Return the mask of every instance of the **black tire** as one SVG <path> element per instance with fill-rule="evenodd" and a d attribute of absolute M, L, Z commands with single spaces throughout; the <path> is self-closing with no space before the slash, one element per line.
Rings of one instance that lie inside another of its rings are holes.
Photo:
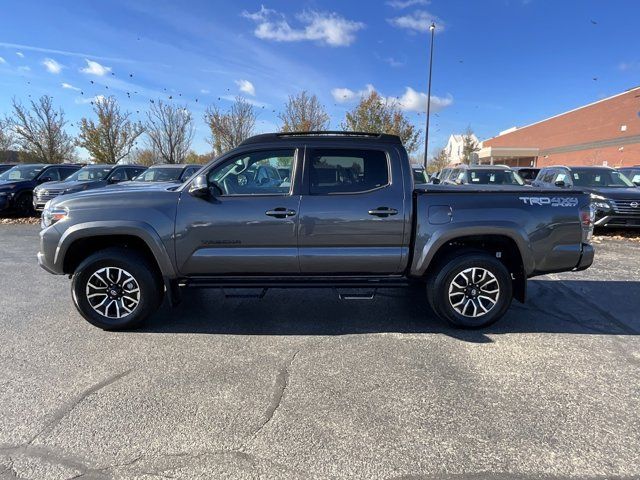
<path fill-rule="evenodd" d="M 15 199 L 14 210 L 16 215 L 24 217 L 33 216 L 35 213 L 32 202 L 33 202 L 32 194 L 27 192 L 23 192 Z"/>
<path fill-rule="evenodd" d="M 134 329 L 139 326 L 152 314 L 157 310 L 160 305 L 163 295 L 163 285 L 161 280 L 147 260 L 137 252 L 124 248 L 109 248 L 97 252 L 85 259 L 74 272 L 71 285 L 71 291 L 75 306 L 83 317 L 93 325 L 106 330 L 113 330 Z M 113 299 L 115 304 L 108 308 L 106 315 L 97 311 L 91 302 L 97 305 L 104 297 L 100 296 L 103 284 L 96 280 L 95 273 L 101 278 L 106 278 L 113 282 L 112 284 L 119 287 L 120 295 L 109 296 L 114 289 L 105 288 L 104 291 L 110 292 L 106 299 L 110 304 Z M 124 272 L 123 278 L 128 279 L 127 274 L 135 281 L 123 280 L 133 291 L 136 287 L 135 282 L 139 290 L 138 296 L 125 290 L 125 286 L 115 282 L 119 271 Z M 88 286 L 90 280 L 100 288 L 96 290 Z M 139 302 L 135 305 L 126 298 L 135 298 Z M 124 310 L 122 318 L 115 318 L 114 311 L 119 315 Z M 91 301 L 87 295 L 95 295 L 95 291 L 99 293 Z M 109 267 L 109 271 L 103 270 Z M 130 313 L 125 312 L 130 309 Z"/>
<path fill-rule="evenodd" d="M 506 312 L 511 304 L 513 292 L 511 276 L 505 265 L 491 255 L 483 253 L 469 253 L 445 260 L 431 276 L 427 283 L 427 298 L 434 312 L 441 318 L 456 327 L 469 329 L 485 327 L 499 320 Z M 472 272 L 476 274 L 473 282 L 465 286 L 464 293 L 453 293 L 450 297 L 450 287 L 455 292 L 460 292 L 460 288 L 451 285 L 455 279 L 457 285 L 464 285 L 460 280 L 471 276 Z M 481 282 L 480 279 L 485 271 L 488 273 Z M 499 288 L 498 293 L 494 292 L 496 284 Z M 483 291 L 479 285 L 486 285 Z M 478 269 L 474 272 L 469 269 Z M 460 312 L 461 308 L 465 314 Z M 477 312 L 477 316 L 472 315 Z"/>

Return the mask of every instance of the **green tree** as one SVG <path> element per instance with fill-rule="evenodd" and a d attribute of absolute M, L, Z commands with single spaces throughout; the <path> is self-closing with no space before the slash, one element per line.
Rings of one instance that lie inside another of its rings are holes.
<path fill-rule="evenodd" d="M 37 158 L 44 163 L 61 163 L 74 157 L 75 143 L 73 137 L 65 131 L 66 124 L 65 115 L 62 109 L 55 110 L 52 97 L 45 95 L 36 100 L 32 100 L 29 107 L 25 107 L 14 98 L 12 102 L 13 116 L 9 118 L 9 126 L 14 133 L 18 147 L 30 157 Z"/>
<path fill-rule="evenodd" d="M 80 132 L 77 145 L 86 149 L 95 160 L 99 163 L 115 164 L 129 155 L 139 136 L 143 133 L 144 129 L 141 123 L 129 120 L 130 113 L 121 111 L 116 98 L 112 97 L 97 99 L 94 103 L 93 111 L 97 117 L 97 122 L 82 117 L 80 125 Z"/>
<path fill-rule="evenodd" d="M 472 162 L 474 153 L 480 150 L 479 143 L 476 138 L 470 126 L 469 126 L 466 131 L 463 137 L 463 149 L 462 162 L 468 165 Z"/>
<path fill-rule="evenodd" d="M 427 173 L 431 175 L 432 174 L 439 171 L 448 166 L 450 162 L 450 158 L 445 149 L 443 148 L 438 151 L 436 156 L 432 157 L 432 159 L 428 162 L 427 167 Z"/>
<path fill-rule="evenodd" d="M 380 96 L 375 90 L 361 98 L 359 103 L 351 111 L 346 113 L 345 119 L 342 125 L 343 130 L 391 134 L 399 136 L 406 149 L 410 154 L 416 151 L 420 145 L 420 137 L 421 131 L 412 124 L 398 106 Z"/>
<path fill-rule="evenodd" d="M 295 95 L 290 95 L 283 111 L 278 116 L 282 123 L 281 132 L 307 132 L 327 130 L 330 120 L 325 108 L 319 101 L 316 95 L 310 95 L 307 91 L 303 91 Z"/>

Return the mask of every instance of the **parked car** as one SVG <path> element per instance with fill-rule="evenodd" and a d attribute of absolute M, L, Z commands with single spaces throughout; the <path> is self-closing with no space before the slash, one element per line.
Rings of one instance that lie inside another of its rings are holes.
<path fill-rule="evenodd" d="M 449 176 L 443 183 L 447 184 L 462 185 L 470 184 L 473 185 L 499 185 L 524 186 L 525 184 L 518 174 L 509 167 L 500 165 L 461 165 L 454 168 Z"/>
<path fill-rule="evenodd" d="M 4 173 L 6 171 L 15 166 L 15 164 L 0 164 L 0 174 Z"/>
<path fill-rule="evenodd" d="M 33 208 L 37 211 L 42 211 L 48 201 L 60 195 L 64 195 L 97 188 L 130 180 L 137 176 L 146 169 L 146 167 L 137 165 L 121 165 L 96 164 L 92 165 L 88 165 L 78 170 L 72 175 L 62 181 L 51 181 L 43 184 L 34 189 L 33 200 Z"/>
<path fill-rule="evenodd" d="M 32 203 L 33 191 L 37 186 L 46 182 L 63 180 L 81 168 L 81 165 L 73 164 L 20 164 L 12 167 L 0 175 L 0 215 L 10 213 L 21 215 L 30 215 L 32 212 Z"/>
<path fill-rule="evenodd" d="M 637 186 L 640 186 L 640 165 L 635 166 L 619 168 L 618 171 L 622 173 L 633 183 Z"/>
<path fill-rule="evenodd" d="M 430 183 L 435 184 L 439 184 L 443 183 L 448 179 L 450 175 L 453 170 L 453 168 L 447 167 L 438 172 L 431 176 L 430 181 Z"/>
<path fill-rule="evenodd" d="M 541 168 L 531 167 L 512 167 L 512 170 L 518 174 L 527 185 L 531 185 L 536 178 Z"/>
<path fill-rule="evenodd" d="M 553 166 L 542 169 L 533 185 L 547 188 L 552 187 L 564 189 L 577 189 L 590 193 L 595 210 L 595 225 L 599 227 L 640 227 L 640 190 L 623 174 L 613 168 L 605 167 L 583 166 L 570 167 L 566 166 Z"/>
<path fill-rule="evenodd" d="M 594 251 L 591 245 L 592 221 L 589 195 L 574 191 L 559 195 L 557 189 L 524 189 L 508 186 L 426 186 L 414 188 L 409 158 L 398 136 L 331 132 L 321 134 L 263 134 L 245 140 L 241 145 L 207 164 L 197 175 L 175 189 L 153 184 L 145 188 L 86 191 L 53 199 L 43 213 L 38 261 L 48 273 L 72 275 L 72 297 L 79 312 L 92 324 L 105 329 L 133 328 L 155 311 L 166 293 L 170 303 L 179 302 L 181 288 L 194 287 L 280 287 L 383 288 L 425 283 L 427 297 L 436 314 L 457 326 L 478 327 L 497 321 L 507 311 L 513 297 L 524 302 L 527 278 L 551 272 L 582 270 L 592 265 Z M 270 177 L 277 166 L 287 165 L 294 174 L 290 182 Z M 255 178 L 264 166 L 270 179 L 263 184 Z M 346 292 L 341 298 L 363 298 Z"/>
<path fill-rule="evenodd" d="M 134 185 L 163 182 L 170 183 L 183 183 L 202 167 L 201 165 L 183 164 L 161 164 L 159 165 L 153 165 L 134 178 L 131 182 L 126 182 L 122 185 Z"/>
<path fill-rule="evenodd" d="M 428 176 L 424 168 L 416 166 L 412 166 L 412 170 L 414 182 L 415 185 L 428 183 Z"/>

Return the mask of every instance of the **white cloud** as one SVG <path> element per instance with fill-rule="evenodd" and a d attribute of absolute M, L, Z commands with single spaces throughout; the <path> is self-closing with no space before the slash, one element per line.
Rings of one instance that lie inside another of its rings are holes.
<path fill-rule="evenodd" d="M 18 69 L 19 71 L 26 72 L 30 72 L 31 70 L 32 69 L 28 66 L 19 66 Z"/>
<path fill-rule="evenodd" d="M 427 102 L 427 94 L 419 92 L 410 87 L 406 87 L 403 95 L 398 97 L 386 97 L 382 95 L 388 103 L 392 104 L 405 111 L 416 112 L 426 112 Z M 330 92 L 337 103 L 346 103 L 356 101 L 360 98 L 367 95 L 376 90 L 372 84 L 367 84 L 364 89 L 356 91 L 346 88 L 335 88 Z M 431 112 L 438 112 L 449 106 L 453 103 L 453 98 L 449 93 L 446 97 L 431 96 Z"/>
<path fill-rule="evenodd" d="M 429 31 L 429 28 L 432 23 L 436 23 L 436 32 L 442 32 L 445 27 L 445 23 L 438 17 L 424 10 L 418 10 L 412 13 L 388 19 L 388 22 L 395 27 L 400 28 L 407 29 L 411 31 L 424 33 Z"/>
<path fill-rule="evenodd" d="M 262 39 L 284 42 L 307 41 L 314 41 L 334 47 L 351 45 L 355 40 L 355 33 L 365 27 L 363 23 L 349 20 L 335 13 L 326 13 L 314 11 L 306 11 L 296 16 L 303 26 L 297 28 L 292 27 L 287 20 L 285 15 L 263 6 L 259 11 L 252 13 L 245 11 L 241 15 L 257 23 L 254 32 L 255 36 Z"/>
<path fill-rule="evenodd" d="M 201 88 L 200 93 L 205 94 L 209 94 L 210 92 L 210 90 L 206 89 L 202 89 Z"/>
<path fill-rule="evenodd" d="M 392 57 L 388 57 L 383 59 L 384 62 L 388 64 L 392 67 L 401 67 L 405 65 L 405 63 Z"/>
<path fill-rule="evenodd" d="M 426 5 L 430 4 L 430 0 L 391 0 L 386 2 L 386 4 L 394 8 L 399 9 L 405 9 L 413 6 L 422 5 Z"/>
<path fill-rule="evenodd" d="M 22 52 L 18 51 L 16 52 L 15 52 L 18 57 L 23 58 L 24 58 L 24 54 Z"/>
<path fill-rule="evenodd" d="M 343 103 L 350 102 L 371 93 L 376 90 L 373 85 L 367 84 L 364 89 L 358 91 L 354 91 L 350 89 L 346 88 L 335 88 L 330 91 L 335 101 L 339 103 Z"/>
<path fill-rule="evenodd" d="M 45 67 L 49 73 L 55 74 L 59 74 L 64 67 L 56 61 L 53 59 L 49 58 L 45 58 L 42 63 Z"/>
<path fill-rule="evenodd" d="M 97 103 L 101 102 L 105 100 L 105 96 L 103 95 L 97 95 L 97 96 L 86 98 L 77 98 L 75 101 L 76 104 L 88 104 L 93 102 L 94 104 Z"/>
<path fill-rule="evenodd" d="M 4 64 L 7 63 L 5 59 L 2 57 L 0 57 L 0 64 Z"/>
<path fill-rule="evenodd" d="M 236 80 L 235 82 L 238 86 L 240 91 L 244 93 L 246 93 L 252 96 L 255 96 L 256 92 L 255 93 L 255 88 L 254 86 L 250 81 L 241 79 L 242 80 Z"/>
<path fill-rule="evenodd" d="M 97 62 L 85 59 L 87 66 L 79 70 L 83 73 L 91 75 L 102 76 L 106 74 L 111 71 L 111 67 L 104 66 Z"/>
<path fill-rule="evenodd" d="M 81 89 L 70 84 L 65 82 L 64 82 L 60 85 L 65 89 L 69 89 L 75 91 L 80 91 Z"/>

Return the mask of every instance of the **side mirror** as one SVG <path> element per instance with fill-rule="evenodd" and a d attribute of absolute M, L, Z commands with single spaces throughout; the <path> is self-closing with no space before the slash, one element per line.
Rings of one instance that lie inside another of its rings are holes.
<path fill-rule="evenodd" d="M 566 185 L 564 181 L 560 180 L 555 182 L 555 186 L 560 188 L 564 188 Z"/>
<path fill-rule="evenodd" d="M 209 187 L 208 181 L 206 175 L 202 174 L 194 178 L 190 185 L 188 189 L 188 193 L 194 197 L 203 198 L 209 198 L 215 194 Z"/>
<path fill-rule="evenodd" d="M 440 179 L 436 178 L 435 178 L 433 179 L 432 180 L 432 184 L 437 185 L 441 183 Z"/>
<path fill-rule="evenodd" d="M 117 177 L 113 177 L 108 180 L 108 183 L 112 184 L 116 184 L 122 182 L 124 179 Z"/>
<path fill-rule="evenodd" d="M 52 177 L 48 176 L 46 176 L 38 179 L 38 183 L 42 183 L 49 182 L 53 180 Z"/>

